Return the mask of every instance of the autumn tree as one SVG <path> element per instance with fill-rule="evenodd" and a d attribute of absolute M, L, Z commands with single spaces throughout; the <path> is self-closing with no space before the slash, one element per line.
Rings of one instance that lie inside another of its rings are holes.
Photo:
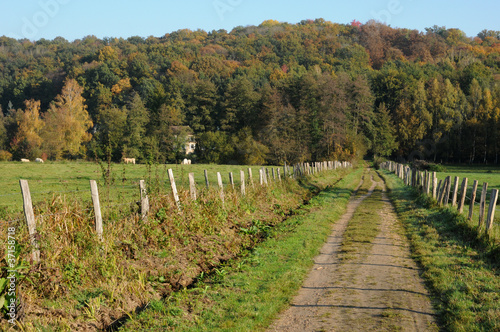
<path fill-rule="evenodd" d="M 66 81 L 61 92 L 50 106 L 49 110 L 44 114 L 45 126 L 42 135 L 44 142 L 44 151 L 48 154 L 51 159 L 58 159 L 64 156 L 83 156 L 85 153 L 85 143 L 89 142 L 92 137 L 88 130 L 94 125 L 87 111 L 85 100 L 82 96 L 83 89 L 73 78 Z"/>
<path fill-rule="evenodd" d="M 41 156 L 40 148 L 42 144 L 42 138 L 40 137 L 40 133 L 44 127 L 44 123 L 40 116 L 40 101 L 28 100 L 25 103 L 25 110 L 17 112 L 17 120 L 18 126 L 13 143 L 14 154 L 16 158 L 35 158 Z"/>

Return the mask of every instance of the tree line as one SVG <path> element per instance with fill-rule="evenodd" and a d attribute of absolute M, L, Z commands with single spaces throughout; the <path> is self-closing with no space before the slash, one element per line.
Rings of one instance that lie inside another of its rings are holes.
<path fill-rule="evenodd" d="M 123 157 L 135 158 L 142 162 L 174 162 L 185 157 L 184 148 L 188 129 L 196 136 L 196 151 L 192 158 L 199 162 L 255 164 L 349 159 L 373 156 L 426 159 L 441 162 L 498 163 L 500 127 L 500 31 L 483 30 L 475 38 L 467 37 L 461 30 L 435 26 L 423 32 L 389 27 L 377 22 L 338 24 L 318 19 L 293 24 L 267 21 L 258 26 L 238 27 L 230 31 L 179 30 L 160 37 L 98 38 L 91 36 L 71 42 L 59 37 L 52 40 L 29 41 L 0 37 L 0 160 L 42 157 L 54 160 L 75 158 L 119 160 Z"/>

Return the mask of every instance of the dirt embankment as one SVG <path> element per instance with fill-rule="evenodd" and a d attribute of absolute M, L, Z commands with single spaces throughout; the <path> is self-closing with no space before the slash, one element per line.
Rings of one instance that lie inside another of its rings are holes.
<path fill-rule="evenodd" d="M 377 233 L 369 243 L 360 243 L 355 252 L 350 252 L 348 258 L 343 257 L 343 245 L 345 232 L 356 211 L 377 187 L 385 191 L 384 182 L 374 182 L 372 177 L 372 185 L 366 195 L 354 197 L 349 203 L 346 213 L 335 224 L 331 235 L 319 254 L 315 259 L 314 267 L 289 309 L 282 313 L 276 322 L 270 327 L 270 331 L 437 331 L 432 305 L 416 264 L 411 258 L 408 241 L 404 234 L 402 226 L 398 221 L 391 203 L 384 192 L 379 192 L 375 199 L 378 203 L 374 209 L 355 218 L 363 218 L 367 221 L 375 216 L 379 216 L 377 224 Z"/>

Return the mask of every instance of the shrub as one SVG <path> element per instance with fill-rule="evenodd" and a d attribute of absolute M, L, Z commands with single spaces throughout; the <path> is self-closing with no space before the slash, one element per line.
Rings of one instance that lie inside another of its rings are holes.
<path fill-rule="evenodd" d="M 0 161 L 8 161 L 12 160 L 12 156 L 14 156 L 9 152 L 4 150 L 0 150 Z"/>

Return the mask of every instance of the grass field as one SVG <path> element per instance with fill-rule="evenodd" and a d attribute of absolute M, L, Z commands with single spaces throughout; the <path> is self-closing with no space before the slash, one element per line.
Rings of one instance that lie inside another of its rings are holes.
<path fill-rule="evenodd" d="M 167 172 L 169 168 L 173 169 L 178 189 L 187 189 L 189 184 L 188 173 L 194 172 L 198 190 L 205 187 L 204 169 L 208 171 L 210 186 L 217 186 L 217 172 L 221 173 L 224 185 L 229 185 L 229 172 L 233 172 L 235 186 L 240 186 L 240 170 L 244 170 L 248 180 L 248 166 L 226 165 L 152 165 L 112 164 L 109 191 L 105 183 L 104 173 L 108 166 L 90 162 L 48 162 L 43 164 L 14 162 L 0 162 L 0 217 L 4 217 L 9 214 L 17 213 L 22 210 L 22 198 L 18 179 L 28 180 L 33 201 L 35 205 L 39 202 L 52 199 L 54 195 L 59 196 L 65 196 L 68 200 L 75 199 L 85 202 L 91 202 L 89 180 L 96 180 L 100 188 L 100 194 L 103 207 L 137 201 L 139 197 L 139 180 L 144 179 L 153 191 L 171 190 Z M 253 179 L 256 183 L 259 178 L 259 167 L 252 166 Z"/>

